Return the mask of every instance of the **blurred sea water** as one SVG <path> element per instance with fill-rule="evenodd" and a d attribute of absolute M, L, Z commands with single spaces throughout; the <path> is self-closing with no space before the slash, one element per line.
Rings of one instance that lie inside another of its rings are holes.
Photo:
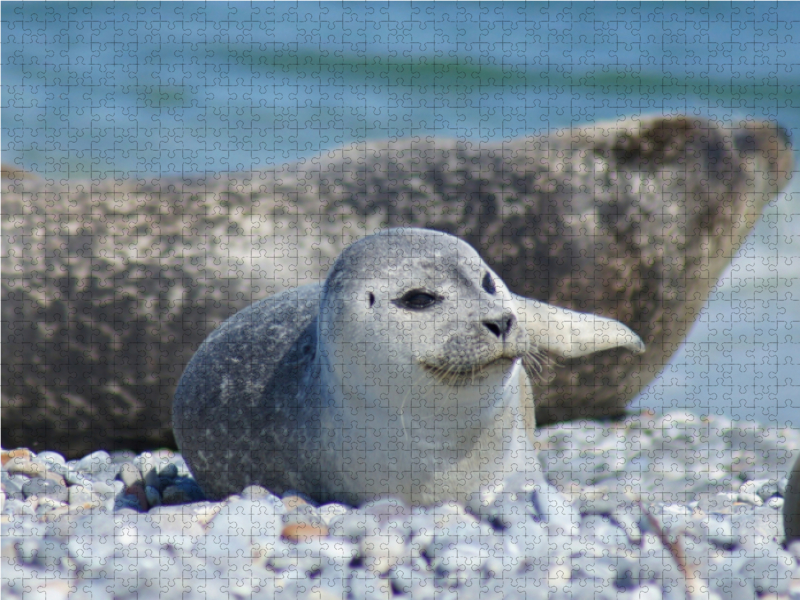
<path fill-rule="evenodd" d="M 146 3 L 2 2 L 2 161 L 51 178 L 149 178 L 153 176 L 258 169 L 311 156 L 360 140 L 436 136 L 478 141 L 501 141 L 560 127 L 655 113 L 779 120 L 800 141 L 800 3 L 382 3 Z M 800 175 L 788 191 L 772 204 L 720 283 L 684 346 L 632 407 L 662 411 L 674 407 L 768 424 L 800 426 L 800 334 Z"/>

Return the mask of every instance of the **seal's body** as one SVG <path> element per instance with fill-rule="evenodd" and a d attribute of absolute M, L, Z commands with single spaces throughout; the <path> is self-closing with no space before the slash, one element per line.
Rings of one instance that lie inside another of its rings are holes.
<path fill-rule="evenodd" d="M 637 357 L 616 349 L 597 356 L 564 360 L 547 386 L 536 386 L 538 422 L 616 416 L 655 377 L 678 348 L 717 281 L 769 200 L 788 183 L 794 157 L 784 131 L 773 123 L 750 121 L 728 124 L 693 117 L 671 116 L 614 121 L 488 144 L 438 138 L 372 141 L 258 172 L 140 181 L 69 181 L 22 178 L 4 179 L 3 340 L 2 436 L 6 446 L 48 447 L 75 458 L 101 448 L 142 450 L 172 443 L 169 409 L 176 383 L 196 347 L 224 320 L 262 297 L 321 280 L 337 256 L 352 242 L 386 227 L 414 226 L 442 230 L 468 241 L 517 295 L 626 322 L 648 343 L 647 352 Z"/>
<path fill-rule="evenodd" d="M 471 494 L 512 469 L 527 470 L 536 466 L 523 415 L 525 374 L 520 365 L 544 346 L 560 354 L 582 354 L 623 344 L 634 351 L 644 350 L 639 339 L 621 324 L 516 298 L 470 246 L 448 234 L 418 229 L 392 229 L 363 239 L 342 252 L 323 284 L 308 285 L 264 300 L 230 318 L 204 342 L 181 378 L 174 400 L 174 428 L 180 449 L 207 495 L 219 498 L 258 482 L 277 494 L 296 489 L 321 502 L 339 501 L 354 505 L 383 496 L 397 496 L 412 504 L 430 504 L 446 500 L 468 501 Z"/>

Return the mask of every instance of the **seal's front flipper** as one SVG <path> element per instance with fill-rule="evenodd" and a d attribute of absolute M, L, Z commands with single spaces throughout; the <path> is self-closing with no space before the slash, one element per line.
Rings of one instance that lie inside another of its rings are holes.
<path fill-rule="evenodd" d="M 621 346 L 639 355 L 645 351 L 645 345 L 636 333 L 618 321 L 591 314 L 576 312 L 546 304 L 540 301 L 514 296 L 517 303 L 519 322 L 525 327 L 533 344 L 538 347 L 563 358 L 575 358 Z"/>

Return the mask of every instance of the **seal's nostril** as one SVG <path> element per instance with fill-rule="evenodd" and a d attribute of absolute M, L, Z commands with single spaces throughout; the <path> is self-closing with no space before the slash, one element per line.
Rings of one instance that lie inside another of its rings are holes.
<path fill-rule="evenodd" d="M 492 332 L 496 337 L 505 339 L 511 330 L 515 321 L 515 317 L 511 314 L 506 314 L 497 319 L 483 322 L 484 326 Z"/>
<path fill-rule="evenodd" d="M 485 327 L 491 331 L 496 337 L 501 337 L 501 330 L 499 326 L 495 323 L 493 322 L 484 322 Z"/>

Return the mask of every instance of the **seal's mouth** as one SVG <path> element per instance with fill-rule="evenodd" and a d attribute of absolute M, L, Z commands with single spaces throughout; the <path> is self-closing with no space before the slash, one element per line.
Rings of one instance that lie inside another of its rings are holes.
<path fill-rule="evenodd" d="M 420 360 L 420 363 L 424 370 L 446 385 L 457 386 L 479 382 L 493 375 L 508 372 L 519 358 L 512 358 L 501 356 L 480 364 L 474 365 L 439 364 L 433 365 Z"/>

